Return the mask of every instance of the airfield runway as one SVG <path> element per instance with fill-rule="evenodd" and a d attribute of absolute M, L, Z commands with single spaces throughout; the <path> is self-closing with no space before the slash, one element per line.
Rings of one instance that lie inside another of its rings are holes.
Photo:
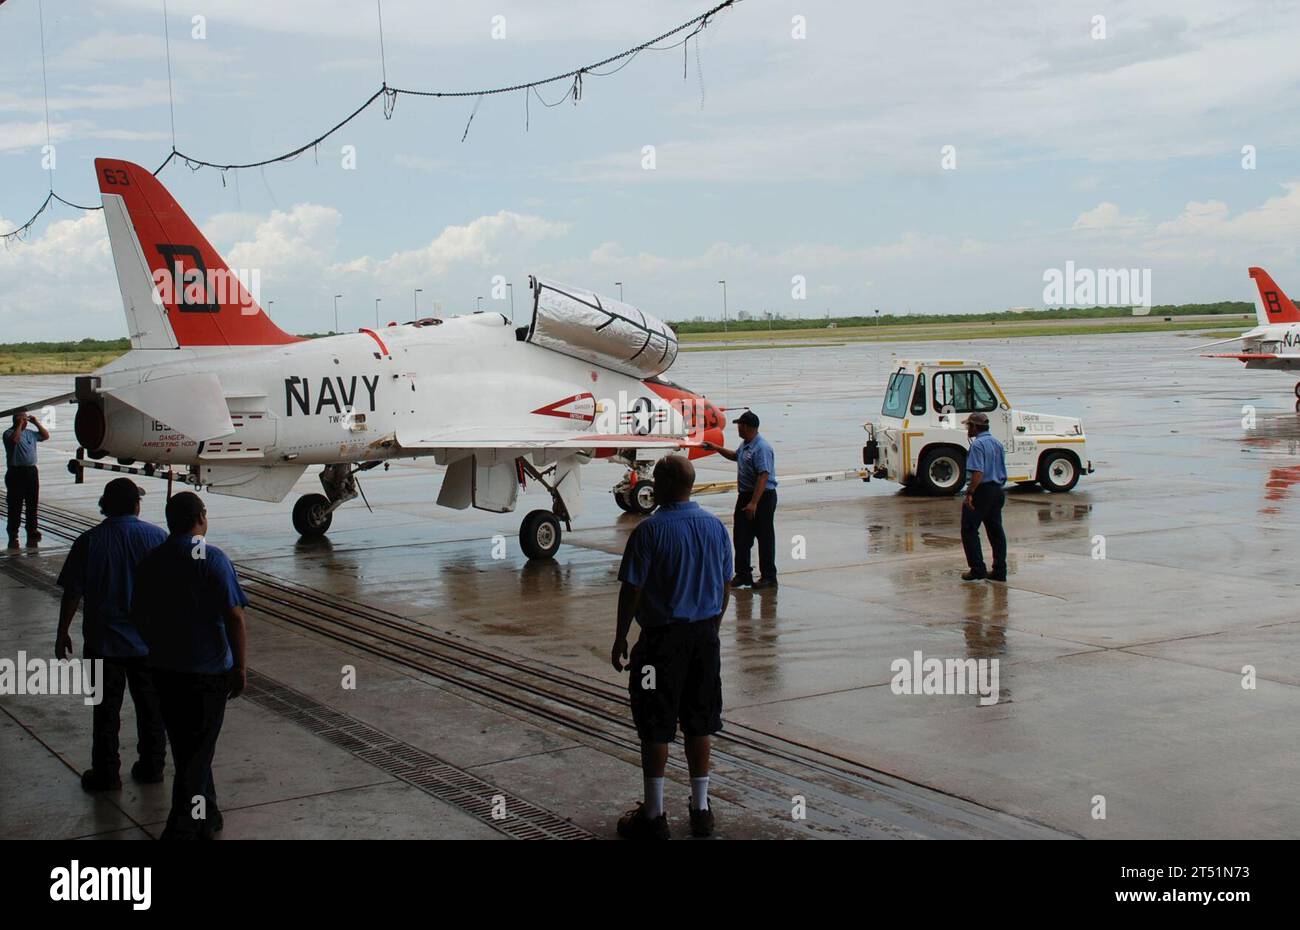
<path fill-rule="evenodd" d="M 1292 724 L 1300 710 L 1300 629 L 1294 580 L 1300 544 L 1300 425 L 1289 376 L 1196 358 L 1193 336 L 1135 334 L 685 353 L 669 376 L 730 406 L 752 405 L 777 452 L 778 475 L 855 467 L 860 461 L 863 420 L 876 413 L 894 357 L 978 358 L 988 362 L 1016 407 L 1083 417 L 1096 472 L 1069 495 L 1011 491 L 1006 510 L 1011 575 L 1008 585 L 962 584 L 957 501 L 916 498 L 883 481 L 781 487 L 777 522 L 780 591 L 737 593 L 722 627 L 725 736 L 718 740 L 713 789 L 721 837 L 912 837 L 1283 838 L 1300 834 L 1300 757 Z M 512 516 L 436 508 L 439 468 L 410 462 L 362 478 L 373 514 L 358 500 L 339 511 L 327 541 L 298 543 L 288 523 L 293 497 L 276 506 L 208 495 L 212 539 L 236 560 L 252 599 L 249 657 L 254 687 L 229 709 L 215 768 L 228 837 L 606 837 L 642 787 L 620 677 L 609 666 L 620 550 L 637 518 L 620 514 L 608 492 L 620 469 L 602 464 L 584 470 L 586 510 L 553 563 L 526 564 L 513 537 L 523 513 L 548 501 L 531 492 Z M 74 774 L 89 764 L 89 712 L 76 698 L 0 696 L 0 837 L 156 836 L 167 809 L 166 786 L 134 786 L 96 800 L 82 794 Z M 76 487 L 62 465 L 74 445 L 68 406 L 41 455 L 46 538 L 39 551 L 0 556 L 0 657 L 50 653 L 57 613 L 56 575 L 71 537 L 93 519 L 103 473 Z M 1000 700 L 983 707 L 975 696 L 894 695 L 890 663 L 919 651 L 928 657 L 1000 659 Z M 0 378 L 3 405 L 64 391 L 70 377 Z M 670 767 L 669 816 L 676 836 L 686 836 L 685 769 Z M 701 481 L 730 478 L 734 467 L 714 456 L 699 463 Z M 151 480 L 143 515 L 160 523 L 164 484 Z M 730 521 L 731 496 L 700 498 Z M 492 558 L 496 533 L 510 536 L 506 559 Z M 343 665 L 356 667 L 356 688 L 341 687 Z M 804 538 L 806 559 L 790 558 L 796 535 Z M 1255 668 L 1255 687 L 1243 687 L 1243 667 Z M 310 472 L 295 493 L 317 490 Z"/>

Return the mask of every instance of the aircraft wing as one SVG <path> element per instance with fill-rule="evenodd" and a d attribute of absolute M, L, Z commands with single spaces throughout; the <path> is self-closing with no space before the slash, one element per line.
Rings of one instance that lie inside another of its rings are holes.
<path fill-rule="evenodd" d="M 1300 354 L 1252 353 L 1219 353 L 1215 354 L 1207 354 L 1201 357 L 1216 358 L 1231 358 L 1245 361 L 1254 360 L 1300 360 Z"/>
<path fill-rule="evenodd" d="M 547 449 L 568 449 L 577 450 L 603 448 L 675 449 L 699 447 L 701 440 L 682 436 L 582 433 L 567 434 L 535 430 L 511 431 L 500 427 L 449 431 L 445 435 L 419 436 L 400 433 L 395 437 L 402 448 L 423 449 L 488 449 L 529 451 Z"/>
<path fill-rule="evenodd" d="M 7 417 L 21 410 L 39 411 L 47 407 L 57 406 L 72 400 L 76 397 L 74 391 L 53 397 L 27 403 L 0 412 L 0 417 Z"/>

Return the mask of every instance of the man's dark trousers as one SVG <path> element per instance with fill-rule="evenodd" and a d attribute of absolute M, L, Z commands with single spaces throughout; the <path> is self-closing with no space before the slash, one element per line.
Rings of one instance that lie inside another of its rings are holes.
<path fill-rule="evenodd" d="M 976 489 L 973 498 L 973 509 L 962 505 L 961 529 L 962 542 L 970 569 L 977 573 L 986 573 L 979 534 L 980 526 L 984 526 L 992 551 L 992 575 L 1005 576 L 1007 545 L 1002 523 L 1002 512 L 1005 500 L 1005 493 L 1001 485 L 981 483 Z"/>
<path fill-rule="evenodd" d="M 775 490 L 766 490 L 760 498 L 753 519 L 748 518 L 743 510 L 752 499 L 752 490 L 739 493 L 734 516 L 735 576 L 741 579 L 752 579 L 751 550 L 756 539 L 759 549 L 760 579 L 775 580 L 777 575 L 775 559 L 775 535 L 774 520 L 777 503 L 777 494 Z"/>
<path fill-rule="evenodd" d="M 35 466 L 11 466 L 6 471 L 5 480 L 7 495 L 7 529 L 9 538 L 14 538 L 18 536 L 24 508 L 26 508 L 26 529 L 28 537 L 34 537 L 38 530 L 39 469 Z"/>
<path fill-rule="evenodd" d="M 146 667 L 144 658 L 104 658 L 103 664 L 102 700 L 93 709 L 92 769 L 110 775 L 118 774 L 120 767 L 119 743 L 120 715 L 125 691 L 129 688 L 136 714 L 139 759 L 150 773 L 161 773 L 165 767 L 166 737 L 158 696 L 151 670 Z M 87 654 L 87 658 L 101 658 Z"/>
<path fill-rule="evenodd" d="M 171 743 L 175 771 L 170 812 L 162 839 L 197 839 L 211 834 L 219 814 L 211 767 L 224 716 L 230 685 L 230 673 L 211 674 L 187 673 L 156 669 L 155 674 L 167 735 Z M 204 817 L 198 820 L 194 815 L 196 796 L 205 797 Z"/>

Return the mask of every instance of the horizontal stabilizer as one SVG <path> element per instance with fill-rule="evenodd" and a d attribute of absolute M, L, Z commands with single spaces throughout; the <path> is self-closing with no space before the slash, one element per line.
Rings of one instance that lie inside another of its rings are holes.
<path fill-rule="evenodd" d="M 120 387 L 106 389 L 102 392 L 116 399 L 194 440 L 200 442 L 234 433 L 227 403 L 219 380 L 212 372 L 171 376 Z"/>
<path fill-rule="evenodd" d="M 71 401 L 75 396 L 74 391 L 53 397 L 26 403 L 0 412 L 0 417 L 9 417 L 16 413 L 24 410 L 37 414 L 45 408 L 57 406 Z"/>
<path fill-rule="evenodd" d="M 1241 336 L 1235 336 L 1227 339 L 1211 342 L 1190 347 L 1190 351 L 1195 351 L 1239 341 L 1247 337 L 1250 334 L 1244 334 Z"/>
<path fill-rule="evenodd" d="M 1208 358 L 1228 358 L 1246 361 L 1257 360 L 1300 360 L 1300 354 L 1253 353 L 1219 353 L 1215 354 L 1208 354 L 1201 356 Z"/>

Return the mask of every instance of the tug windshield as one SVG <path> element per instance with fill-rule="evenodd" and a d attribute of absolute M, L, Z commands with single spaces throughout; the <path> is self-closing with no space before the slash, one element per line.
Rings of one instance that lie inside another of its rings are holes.
<path fill-rule="evenodd" d="M 899 371 L 893 374 L 888 384 L 882 409 L 882 416 L 901 419 L 907 415 L 907 409 L 911 398 L 914 375 Z"/>

